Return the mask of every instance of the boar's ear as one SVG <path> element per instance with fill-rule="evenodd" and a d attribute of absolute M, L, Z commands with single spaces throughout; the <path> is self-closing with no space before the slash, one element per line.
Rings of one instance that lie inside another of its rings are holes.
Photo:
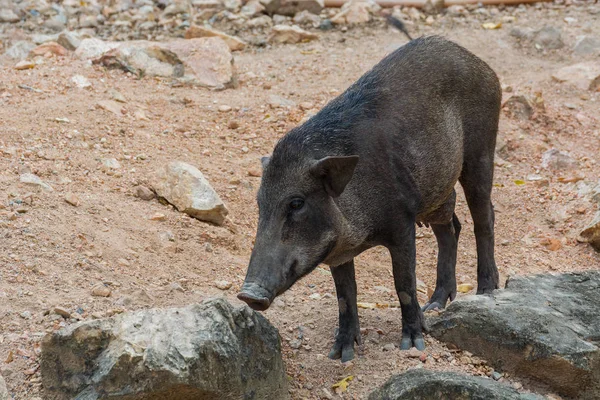
<path fill-rule="evenodd" d="M 266 168 L 270 160 L 270 156 L 264 156 L 266 157 L 261 157 L 261 162 L 263 170 Z"/>
<path fill-rule="evenodd" d="M 310 168 L 311 173 L 315 176 L 323 179 L 325 188 L 329 195 L 333 197 L 339 197 L 352 177 L 355 168 L 358 162 L 359 157 L 355 155 L 351 156 L 335 156 L 327 157 L 314 161 Z"/>

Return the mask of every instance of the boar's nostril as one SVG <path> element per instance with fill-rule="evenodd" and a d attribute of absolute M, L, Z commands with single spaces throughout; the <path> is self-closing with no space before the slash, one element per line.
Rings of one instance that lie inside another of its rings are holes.
<path fill-rule="evenodd" d="M 238 299 L 239 299 L 245 302 L 253 309 L 259 311 L 263 311 L 269 308 L 270 304 L 270 300 L 265 297 L 256 297 L 248 293 L 242 292 L 237 295 Z"/>

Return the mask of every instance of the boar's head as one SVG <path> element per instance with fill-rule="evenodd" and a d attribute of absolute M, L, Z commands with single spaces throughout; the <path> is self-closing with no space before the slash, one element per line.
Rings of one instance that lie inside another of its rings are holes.
<path fill-rule="evenodd" d="M 263 176 L 257 199 L 259 210 L 259 219 L 255 243 L 244 284 L 238 297 L 256 310 L 266 310 L 274 299 L 323 262 L 335 246 L 343 226 L 343 217 L 334 199 L 341 195 L 352 176 L 358 161 L 358 156 L 329 156 L 316 159 L 297 154 L 289 150 L 280 152 L 276 146 L 273 156 L 263 158 Z"/>

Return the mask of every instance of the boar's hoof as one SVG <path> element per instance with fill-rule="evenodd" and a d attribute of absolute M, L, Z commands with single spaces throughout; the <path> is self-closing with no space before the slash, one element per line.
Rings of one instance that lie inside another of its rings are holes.
<path fill-rule="evenodd" d="M 336 341 L 333 347 L 328 356 L 331 359 L 335 360 L 341 358 L 341 362 L 343 363 L 354 359 L 354 351 L 353 344 L 348 344 L 344 345 Z"/>
<path fill-rule="evenodd" d="M 404 334 L 401 341 L 400 348 L 402 350 L 408 350 L 412 347 L 414 346 L 417 350 L 422 351 L 426 348 L 425 347 L 424 340 L 422 336 L 417 336 L 413 339 L 411 335 L 409 334 Z"/>
<path fill-rule="evenodd" d="M 441 304 L 437 301 L 432 301 L 434 302 L 429 302 L 422 307 L 422 312 L 424 312 L 432 310 L 441 310 L 445 308 L 445 306 Z"/>
<path fill-rule="evenodd" d="M 482 287 L 478 287 L 477 291 L 477 295 L 486 294 L 492 294 L 496 288 L 490 288 Z"/>

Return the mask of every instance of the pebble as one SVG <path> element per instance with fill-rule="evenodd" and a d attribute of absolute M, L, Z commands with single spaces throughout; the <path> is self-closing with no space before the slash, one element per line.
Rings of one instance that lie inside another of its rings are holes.
<path fill-rule="evenodd" d="M 32 315 L 30 311 L 24 311 L 20 314 L 21 318 L 28 320 L 32 318 Z"/>
<path fill-rule="evenodd" d="M 101 297 L 109 297 L 111 294 L 111 289 L 106 286 L 103 284 L 98 284 L 92 288 L 92 296 Z"/>
<path fill-rule="evenodd" d="M 149 201 L 155 198 L 155 194 L 152 190 L 147 187 L 140 185 L 135 187 L 135 196 L 139 198 L 146 201 Z"/>
<path fill-rule="evenodd" d="M 252 169 L 248 170 L 248 175 L 252 177 L 261 177 L 262 175 L 262 171 L 259 169 Z"/>
<path fill-rule="evenodd" d="M 64 318 L 66 319 L 71 318 L 71 313 L 67 310 L 61 307 L 57 307 L 59 306 L 52 308 L 52 313 L 59 315 Z"/>
<path fill-rule="evenodd" d="M 114 158 L 108 158 L 106 159 L 102 159 L 102 163 L 105 168 L 110 169 L 119 169 L 121 168 L 121 164 Z"/>
<path fill-rule="evenodd" d="M 71 78 L 71 82 L 73 82 L 77 88 L 83 89 L 88 88 L 92 86 L 91 82 L 85 77 L 81 75 L 75 75 Z"/>
<path fill-rule="evenodd" d="M 214 282 L 216 287 L 221 290 L 227 290 L 231 288 L 232 287 L 232 283 L 226 280 L 217 280 Z"/>
<path fill-rule="evenodd" d="M 172 282 L 169 286 L 169 289 L 172 291 L 185 292 L 185 290 L 180 283 L 176 282 Z"/>
<path fill-rule="evenodd" d="M 312 300 L 319 300 L 321 299 L 321 295 L 318 293 L 314 293 L 309 296 L 309 298 Z"/>
<path fill-rule="evenodd" d="M 228 128 L 233 130 L 238 129 L 240 125 L 238 121 L 233 120 L 228 123 Z"/>
<path fill-rule="evenodd" d="M 67 193 L 64 198 L 65 202 L 75 207 L 78 207 L 81 203 L 80 199 L 74 194 L 72 193 Z"/>
<path fill-rule="evenodd" d="M 218 107 L 218 111 L 221 112 L 228 112 L 232 110 L 232 107 L 228 105 L 221 105 Z"/>
<path fill-rule="evenodd" d="M 301 347 L 302 343 L 303 342 L 299 339 L 294 339 L 289 342 L 290 347 L 293 349 L 299 349 Z"/>
<path fill-rule="evenodd" d="M 150 220 L 157 221 L 165 221 L 166 219 L 166 215 L 161 213 L 154 213 L 150 218 Z"/>
<path fill-rule="evenodd" d="M 422 354 L 422 352 L 413 347 L 406 352 L 406 355 L 410 358 L 420 358 Z"/>
<path fill-rule="evenodd" d="M 382 349 L 384 350 L 382 351 L 392 351 L 396 348 L 395 344 L 391 343 L 388 343 L 384 345 Z"/>
<path fill-rule="evenodd" d="M 503 375 L 497 371 L 493 371 L 491 375 L 492 378 L 497 381 L 501 379 Z"/>
<path fill-rule="evenodd" d="M 32 69 L 35 67 L 35 63 L 31 61 L 25 60 L 18 62 L 14 67 L 15 70 L 23 70 Z"/>

